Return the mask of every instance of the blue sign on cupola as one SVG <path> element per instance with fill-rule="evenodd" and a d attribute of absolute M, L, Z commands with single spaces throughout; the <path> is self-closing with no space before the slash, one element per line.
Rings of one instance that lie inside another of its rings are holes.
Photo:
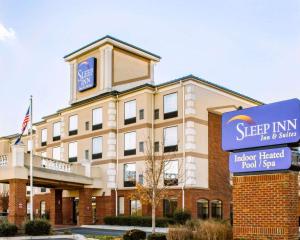
<path fill-rule="evenodd" d="M 96 58 L 92 57 L 91 57 L 82 62 L 79 63 L 77 67 L 77 91 L 81 92 L 92 88 L 96 86 Z"/>

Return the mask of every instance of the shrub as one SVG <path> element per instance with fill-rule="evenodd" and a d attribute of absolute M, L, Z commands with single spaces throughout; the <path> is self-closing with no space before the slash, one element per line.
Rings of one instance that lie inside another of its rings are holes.
<path fill-rule="evenodd" d="M 142 240 L 146 239 L 146 232 L 136 229 L 134 229 L 127 231 L 123 236 L 123 240 Z"/>
<path fill-rule="evenodd" d="M 168 235 L 168 240 L 190 240 L 194 239 L 193 236 L 193 232 L 189 229 L 185 227 L 180 226 L 173 228 L 169 228 Z"/>
<path fill-rule="evenodd" d="M 51 225 L 47 220 L 43 219 L 34 219 L 36 220 L 28 221 L 26 222 L 24 227 L 25 233 L 25 234 L 34 236 L 41 235 L 49 235 L 51 231 Z"/>
<path fill-rule="evenodd" d="M 232 240 L 232 230 L 230 224 L 218 221 L 210 220 L 204 221 L 196 220 L 186 221 L 186 225 L 175 226 L 169 229 L 168 238 L 168 240 L 212 240 L 210 239 L 219 240 Z"/>
<path fill-rule="evenodd" d="M 119 217 L 112 216 L 108 216 L 104 218 L 104 223 L 108 225 L 119 225 L 123 226 L 127 225 L 132 226 L 138 226 L 151 227 L 152 223 L 152 219 L 151 217 L 133 216 L 117 216 Z M 174 224 L 174 222 L 172 219 L 166 218 L 156 218 L 156 227 L 166 227 L 170 224 Z"/>
<path fill-rule="evenodd" d="M 190 212 L 189 212 L 185 210 L 179 209 L 174 212 L 174 216 L 173 217 L 176 223 L 181 224 L 185 224 L 187 220 L 190 220 L 191 219 L 191 215 Z"/>
<path fill-rule="evenodd" d="M 154 234 L 149 234 L 147 238 L 147 240 L 167 240 L 166 235 L 161 233 L 152 233 Z"/>
<path fill-rule="evenodd" d="M 15 236 L 17 233 L 18 229 L 16 225 L 14 224 L 8 223 L 7 221 L 3 221 L 0 225 L 0 237 L 2 237 Z"/>

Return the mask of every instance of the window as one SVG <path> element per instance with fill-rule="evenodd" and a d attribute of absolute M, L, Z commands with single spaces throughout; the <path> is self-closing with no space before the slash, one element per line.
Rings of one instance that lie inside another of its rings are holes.
<path fill-rule="evenodd" d="M 89 129 L 89 121 L 86 121 L 85 124 L 85 130 L 88 131 Z"/>
<path fill-rule="evenodd" d="M 89 150 L 85 150 L 85 160 L 89 160 Z"/>
<path fill-rule="evenodd" d="M 168 119 L 171 118 L 176 117 L 178 116 L 177 103 L 177 93 L 173 93 L 164 96 L 164 119 Z"/>
<path fill-rule="evenodd" d="M 168 217 L 172 218 L 177 207 L 177 198 L 172 198 L 170 199 L 164 199 L 163 202 L 163 215 L 164 217 Z"/>
<path fill-rule="evenodd" d="M 95 130 L 102 129 L 102 122 L 103 124 L 102 113 L 103 113 L 102 108 L 97 108 L 92 110 L 92 130 Z"/>
<path fill-rule="evenodd" d="M 56 160 L 60 160 L 61 159 L 60 155 L 61 151 L 61 148 L 59 147 L 54 147 L 52 150 L 52 158 Z"/>
<path fill-rule="evenodd" d="M 136 216 L 142 216 L 142 206 L 140 200 L 131 200 L 130 203 L 130 214 Z"/>
<path fill-rule="evenodd" d="M 40 191 L 44 193 L 46 192 L 46 188 L 45 187 L 41 187 Z"/>
<path fill-rule="evenodd" d="M 69 119 L 69 136 L 74 135 L 76 135 L 78 132 L 78 115 L 72 115 L 74 116 L 70 116 Z"/>
<path fill-rule="evenodd" d="M 129 164 L 124 164 L 124 187 L 132 187 L 136 186 L 136 164 L 134 163 L 127 163 Z"/>
<path fill-rule="evenodd" d="M 71 142 L 70 144 L 69 142 L 69 147 L 68 152 L 69 150 L 69 162 L 77 162 L 77 142 Z"/>
<path fill-rule="evenodd" d="M 136 121 L 136 100 L 131 100 L 133 101 L 125 102 L 124 107 L 124 123 L 125 125 L 133 123 L 137 122 Z"/>
<path fill-rule="evenodd" d="M 204 199 L 201 199 L 197 201 L 197 217 L 200 219 L 208 219 L 209 215 L 208 200 Z"/>
<path fill-rule="evenodd" d="M 102 158 L 102 137 L 96 137 L 92 139 L 92 159 L 97 159 Z"/>
<path fill-rule="evenodd" d="M 29 154 L 32 149 L 32 141 L 30 140 L 28 140 L 27 145 L 27 151 Z"/>
<path fill-rule="evenodd" d="M 155 109 L 154 112 L 154 117 L 155 121 L 157 119 L 159 119 L 159 109 Z"/>
<path fill-rule="evenodd" d="M 179 185 L 178 184 L 178 160 L 170 160 L 172 161 L 167 161 L 165 162 L 164 171 L 164 185 L 169 186 Z"/>
<path fill-rule="evenodd" d="M 139 174 L 138 179 L 139 184 L 143 185 L 144 178 L 142 177 L 144 177 L 143 174 Z"/>
<path fill-rule="evenodd" d="M 159 152 L 159 142 L 158 141 L 154 143 L 154 150 L 155 152 Z"/>
<path fill-rule="evenodd" d="M 47 129 L 42 129 L 41 134 L 41 146 L 46 146 L 47 144 Z"/>
<path fill-rule="evenodd" d="M 139 142 L 139 152 L 144 152 L 144 142 Z"/>
<path fill-rule="evenodd" d="M 118 197 L 118 215 L 124 215 L 125 211 L 124 210 L 124 201 L 125 203 L 124 199 L 125 201 L 124 197 Z"/>
<path fill-rule="evenodd" d="M 142 120 L 144 119 L 144 109 L 140 109 L 142 110 L 139 110 L 139 119 Z"/>
<path fill-rule="evenodd" d="M 61 139 L 61 123 L 59 122 L 55 122 L 53 125 L 53 141 L 57 141 Z"/>
<path fill-rule="evenodd" d="M 169 152 L 178 151 L 177 134 L 177 126 L 173 127 L 165 128 L 164 131 L 164 152 Z"/>
<path fill-rule="evenodd" d="M 222 219 L 222 202 L 219 200 L 214 200 L 212 201 L 211 202 L 211 217 L 217 219 Z"/>
<path fill-rule="evenodd" d="M 43 218 L 45 217 L 46 211 L 46 202 L 45 201 L 41 201 L 40 204 L 40 217 Z"/>
<path fill-rule="evenodd" d="M 124 156 L 133 155 L 137 154 L 136 153 L 136 132 L 129 132 L 124 134 Z"/>

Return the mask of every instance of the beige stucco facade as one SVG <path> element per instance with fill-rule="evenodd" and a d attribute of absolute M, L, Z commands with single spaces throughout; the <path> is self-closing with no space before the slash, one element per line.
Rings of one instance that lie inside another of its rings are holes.
<path fill-rule="evenodd" d="M 146 172 L 144 161 L 146 152 L 140 149 L 140 143 L 144 143 L 144 150 L 151 144 L 164 142 L 164 129 L 172 126 L 177 127 L 177 142 L 178 148 L 174 153 L 174 159 L 178 160 L 181 167 L 181 176 L 177 185 L 170 188 L 175 189 L 204 189 L 209 190 L 209 170 L 208 113 L 212 112 L 216 114 L 233 110 L 241 106 L 245 108 L 255 106 L 261 103 L 250 98 L 195 77 L 190 76 L 156 86 L 153 81 L 153 67 L 160 59 L 156 56 L 108 38 L 95 43 L 65 57 L 66 62 L 70 65 L 70 106 L 59 110 L 55 113 L 34 124 L 34 154 L 53 159 L 53 148 L 60 147 L 60 161 L 69 162 L 69 143 L 77 142 L 76 161 L 71 163 L 72 165 L 89 166 L 89 177 L 95 181 L 85 187 L 95 187 L 94 196 L 110 195 L 118 190 L 135 189 L 124 185 L 124 164 L 131 163 L 136 163 L 136 180 Z M 90 57 L 95 57 L 97 60 L 96 87 L 78 93 L 76 86 L 76 74 L 77 64 Z M 177 115 L 164 120 L 164 96 L 177 93 L 177 102 L 173 103 L 177 108 Z M 124 156 L 124 135 L 129 132 L 136 132 L 136 154 Z M 124 104 L 132 100 L 136 101 L 135 122 L 128 124 L 124 123 L 125 110 Z M 16 136 L 0 137 L 0 155 L 10 155 Z M 96 137 L 102 137 L 102 157 L 97 159 L 92 159 L 93 148 L 91 140 Z M 92 126 L 93 120 L 92 113 L 95 108 L 102 108 L 102 129 L 93 130 Z M 78 115 L 77 134 L 69 135 L 69 118 L 74 115 Z M 60 122 L 60 139 L 53 141 L 53 126 L 55 122 Z M 78 190 L 63 190 L 63 197 L 78 197 Z M 42 147 L 42 129 L 47 129 L 47 138 L 46 145 Z M 28 152 L 29 136 L 23 136 L 22 140 Z M 164 154 L 161 144 L 157 155 Z M 141 111 L 143 111 L 143 118 L 140 117 Z"/>

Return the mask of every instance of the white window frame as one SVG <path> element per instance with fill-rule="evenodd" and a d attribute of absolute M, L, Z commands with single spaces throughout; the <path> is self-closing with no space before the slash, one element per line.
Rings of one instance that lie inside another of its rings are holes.
<path fill-rule="evenodd" d="M 61 136 L 61 122 L 59 121 L 54 123 L 53 124 L 53 137 L 57 137 Z"/>
<path fill-rule="evenodd" d="M 92 154 L 98 154 L 103 152 L 103 137 L 101 136 L 97 137 L 92 138 Z M 95 152 L 95 145 L 93 144 L 97 144 L 93 142 L 95 141 L 99 141 L 98 140 L 100 141 L 99 144 L 100 142 L 99 147 L 100 145 L 99 151 Z"/>
<path fill-rule="evenodd" d="M 166 177 L 167 174 L 172 175 L 176 175 L 178 180 L 179 172 L 179 161 L 177 160 L 170 160 L 166 162 L 165 161 L 164 170 L 164 179 L 167 180 L 172 179 L 172 177 Z M 175 170 L 173 168 L 174 166 Z M 173 164 L 175 165 L 172 165 Z M 176 170 L 178 171 L 175 171 Z"/>
<path fill-rule="evenodd" d="M 125 121 L 127 119 L 136 118 L 137 108 L 136 104 L 136 100 L 134 99 L 135 100 L 131 100 L 124 103 L 124 117 Z"/>
<path fill-rule="evenodd" d="M 78 130 L 78 115 L 77 114 L 69 116 L 69 131 L 73 131 Z M 72 122 L 73 121 L 75 122 Z"/>
<path fill-rule="evenodd" d="M 173 146 L 179 145 L 178 144 L 178 126 L 171 126 L 173 127 L 168 127 L 163 129 L 163 137 L 164 147 Z M 168 136 L 173 129 L 174 133 L 173 136 Z"/>
<path fill-rule="evenodd" d="M 167 94 L 163 96 L 163 104 L 164 114 L 167 113 L 178 111 L 178 93 L 177 92 L 173 93 Z"/>
<path fill-rule="evenodd" d="M 52 158 L 56 160 L 61 160 L 61 147 L 59 146 L 55 147 L 53 147 L 52 150 Z M 54 155 L 58 154 L 57 155 L 57 156 Z M 57 151 L 59 152 L 56 152 Z"/>
<path fill-rule="evenodd" d="M 78 143 L 76 142 L 69 142 L 68 147 L 68 158 L 73 158 L 78 157 Z M 71 146 L 74 146 L 74 150 L 76 150 L 76 156 L 74 152 L 72 155 L 70 154 Z"/>
<path fill-rule="evenodd" d="M 47 132 L 47 128 L 45 128 L 41 130 L 41 142 L 44 143 L 42 142 L 47 142 L 47 136 L 48 138 L 47 134 L 48 136 Z"/>
<path fill-rule="evenodd" d="M 101 124 L 103 124 L 103 111 L 102 107 L 98 107 L 100 108 L 94 108 L 92 111 L 92 124 L 93 126 Z M 97 120 L 99 121 L 96 121 Z"/>
<path fill-rule="evenodd" d="M 135 150 L 136 148 L 137 136 L 135 131 L 130 132 L 124 133 L 124 148 L 125 152 L 127 150 Z"/>

